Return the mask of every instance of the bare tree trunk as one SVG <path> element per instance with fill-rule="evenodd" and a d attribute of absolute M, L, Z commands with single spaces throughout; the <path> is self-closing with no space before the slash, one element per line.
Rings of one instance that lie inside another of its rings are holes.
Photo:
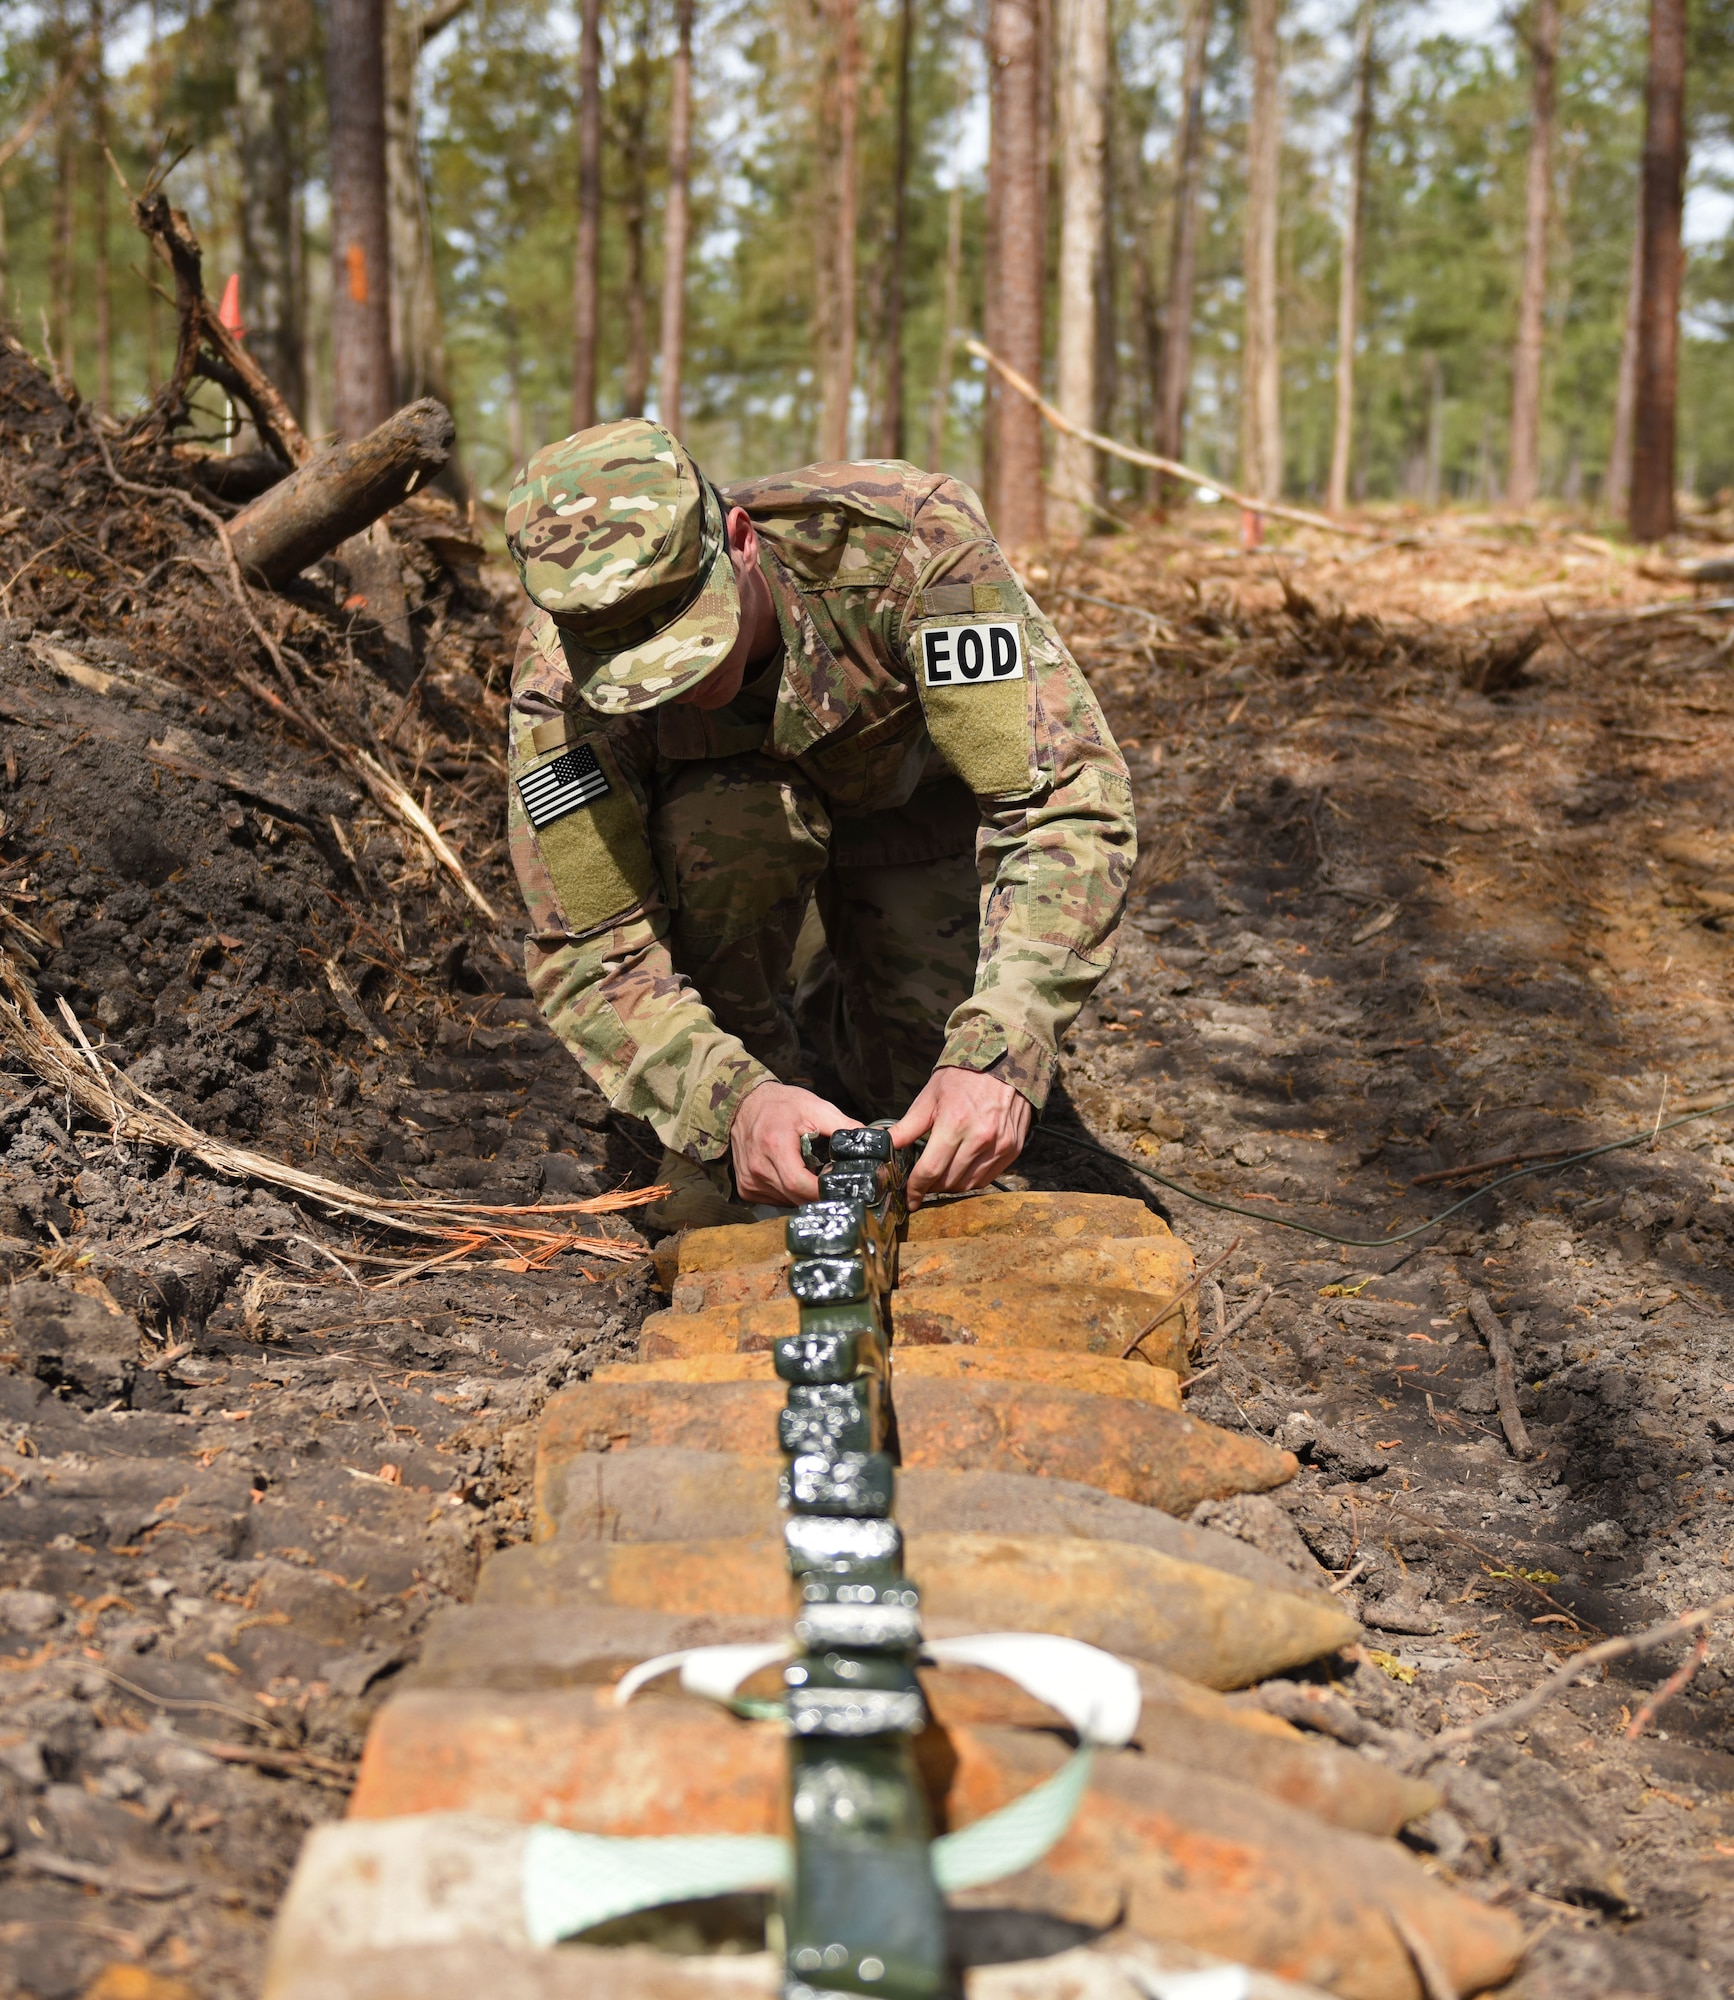
<path fill-rule="evenodd" d="M 671 82 L 668 182 L 664 216 L 661 321 L 661 357 L 658 398 L 660 421 L 678 435 L 682 420 L 684 352 L 685 280 L 688 226 L 688 183 L 690 168 L 691 71 L 694 0 L 677 0 L 677 38 Z"/>
<path fill-rule="evenodd" d="M 508 451 L 514 468 L 523 468 L 528 456 L 522 389 L 521 355 L 518 324 L 515 313 L 508 309 L 506 324 L 507 410 Z M 514 470 L 514 484 L 518 476 Z"/>
<path fill-rule="evenodd" d="M 1082 428 L 1094 428 L 1098 420 L 1099 303 L 1098 280 L 1104 249 L 1108 0 L 1062 0 L 1057 51 L 1061 122 L 1061 216 L 1058 258 L 1057 405 L 1063 414 Z M 1080 439 L 1062 434 L 1055 446 L 1053 530 L 1072 537 L 1087 533 L 1092 523 L 1100 473 L 1099 455 Z"/>
<path fill-rule="evenodd" d="M 1280 0 L 1249 0 L 1247 29 L 1252 69 L 1252 88 L 1247 147 L 1247 206 L 1244 243 L 1245 324 L 1243 341 L 1242 484 L 1255 498 L 1279 499 L 1283 473 L 1280 401 L 1280 356 L 1277 289 L 1281 135 L 1280 69 L 1278 14 Z"/>
<path fill-rule="evenodd" d="M 1630 499 L 1637 372 L 1637 359 L 1642 299 L 1642 217 L 1640 212 L 1632 241 L 1608 462 L 1600 498 L 1603 512 L 1623 518 Z"/>
<path fill-rule="evenodd" d="M 879 448 L 882 456 L 899 459 L 904 456 L 905 413 L 902 346 L 907 245 L 907 197 L 911 143 L 911 66 L 914 25 L 914 0 L 900 0 L 892 229 L 883 334 L 885 356 L 884 393 Z"/>
<path fill-rule="evenodd" d="M 1438 353 L 1429 350 L 1424 357 L 1427 403 L 1427 422 L 1422 495 L 1424 506 L 1437 510 L 1442 498 L 1444 427 L 1444 372 Z"/>
<path fill-rule="evenodd" d="M 1638 339 L 1629 527 L 1634 539 L 1654 542 L 1672 532 L 1675 524 L 1674 499 L 1679 308 L 1682 268 L 1682 218 L 1685 153 L 1684 103 L 1686 34 L 1686 0 L 1652 0 L 1643 159 L 1641 312 Z"/>
<path fill-rule="evenodd" d="M 930 413 L 926 465 L 931 471 L 942 469 L 947 419 L 951 394 L 961 281 L 964 189 L 962 173 L 956 170 L 948 197 L 946 250 L 942 286 L 940 354 Z M 969 98 L 967 72 L 959 65 L 953 125 L 960 124 Z"/>
<path fill-rule="evenodd" d="M 386 116 L 392 282 L 392 335 L 397 396 L 404 403 L 429 394 L 450 403 L 450 375 L 434 260 L 432 224 L 420 151 L 417 94 L 419 62 L 427 44 L 466 9 L 470 0 L 388 0 L 388 56 Z"/>
<path fill-rule="evenodd" d="M 1166 302 L 1163 317 L 1154 437 L 1156 454 L 1178 459 L 1184 458 L 1186 404 L 1189 387 L 1197 260 L 1197 211 L 1203 135 L 1203 100 L 1212 0 L 1188 0 L 1185 16 L 1182 97 L 1173 155 L 1173 199 Z"/>
<path fill-rule="evenodd" d="M 163 123 L 162 62 L 158 0 L 150 0 L 147 30 L 147 71 L 146 98 L 151 131 L 161 131 Z M 146 286 L 145 291 L 145 358 L 147 391 L 153 396 L 161 379 L 160 359 L 159 300 L 155 286 Z"/>
<path fill-rule="evenodd" d="M 1356 352 L 1364 228 L 1366 174 L 1373 115 L 1374 37 L 1374 0 L 1361 0 L 1356 49 L 1356 101 L 1351 141 L 1350 180 L 1339 283 L 1335 418 L 1326 510 L 1339 514 L 1347 509 L 1353 445 Z"/>
<path fill-rule="evenodd" d="M 106 39 L 102 0 L 93 0 L 89 25 L 95 48 L 88 70 L 93 157 L 93 272 L 96 357 L 96 406 L 105 413 L 113 408 L 112 296 L 109 248 L 109 199 L 110 173 L 105 156 L 109 141 L 107 87 L 105 69 Z"/>
<path fill-rule="evenodd" d="M 991 0 L 991 58 L 996 74 L 993 167 L 998 178 L 996 242 L 987 280 L 995 290 L 995 349 L 1011 367 L 1034 383 L 1041 380 L 1045 254 L 1042 183 L 1044 145 L 1042 23 L 1041 0 Z M 1040 415 L 1024 397 L 1000 393 L 995 400 L 995 529 L 1002 541 L 1014 548 L 1040 539 L 1045 526 Z"/>
<path fill-rule="evenodd" d="M 989 119 L 987 182 L 985 194 L 980 313 L 986 345 L 997 354 L 1003 352 L 1000 328 L 1000 255 L 1002 194 L 1005 178 L 1006 128 L 1005 82 L 997 56 L 995 0 L 987 0 L 984 22 L 983 47 Z M 997 521 L 1000 513 L 999 467 L 1001 404 L 1005 393 L 997 371 L 989 369 L 982 383 L 979 492 L 989 521 Z"/>
<path fill-rule="evenodd" d="M 51 219 L 48 335 L 52 361 L 69 383 L 76 378 L 75 325 L 76 291 L 76 207 L 78 160 L 76 109 L 71 90 L 62 97 L 55 122 L 56 177 Z M 60 21 L 61 65 L 73 61 L 70 26 Z"/>
<path fill-rule="evenodd" d="M 821 283 L 816 287 L 818 364 L 820 388 L 818 456 L 829 461 L 848 458 L 849 424 L 855 370 L 856 300 L 857 130 L 860 54 L 857 0 L 821 0 L 829 29 L 818 107 L 821 124 L 819 151 L 827 182 L 816 210 L 819 232 L 815 255 Z"/>
<path fill-rule="evenodd" d="M 1558 0 L 1535 0 L 1529 40 L 1532 78 L 1532 112 L 1527 165 L 1525 238 L 1517 336 L 1514 355 L 1507 497 L 1514 506 L 1531 507 L 1538 498 L 1542 367 L 1548 272 L 1548 243 L 1552 206 L 1552 164 L 1555 87 L 1560 21 Z"/>
<path fill-rule="evenodd" d="M 634 18 L 629 90 L 625 94 L 622 136 L 626 189 L 622 218 L 627 262 L 625 312 L 627 341 L 623 382 L 623 413 L 629 417 L 643 417 L 650 369 L 645 278 L 645 233 L 648 204 L 648 130 L 650 83 L 649 51 L 650 15 L 648 0 L 638 0 Z"/>
<path fill-rule="evenodd" d="M 385 135 L 385 26 L 382 0 L 330 0 L 327 58 L 332 249 L 333 255 L 331 323 L 334 426 L 344 437 L 359 438 L 385 420 L 395 407 L 390 334 L 390 268 Z"/>
<path fill-rule="evenodd" d="M 235 15 L 235 68 L 240 184 L 241 294 L 249 345 L 264 371 L 299 417 L 305 397 L 301 332 L 293 264 L 295 176 L 292 109 L 284 35 L 284 10 L 272 0 L 237 0 Z"/>
<path fill-rule="evenodd" d="M 573 312 L 574 332 L 572 394 L 572 423 L 576 432 L 596 425 L 599 323 L 602 117 L 601 106 L 601 0 L 582 0 L 579 70 L 579 197 L 574 272 Z"/>

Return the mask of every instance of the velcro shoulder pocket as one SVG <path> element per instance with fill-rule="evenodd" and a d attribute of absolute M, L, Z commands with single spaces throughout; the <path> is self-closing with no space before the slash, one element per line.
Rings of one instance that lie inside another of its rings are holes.
<path fill-rule="evenodd" d="M 946 763 L 979 797 L 1029 793 L 1036 781 L 1027 622 L 1023 615 L 951 617 L 924 616 L 912 631 L 910 643 L 917 687 L 929 735 Z M 925 611 L 941 593 L 930 589 L 922 604 Z"/>
<path fill-rule="evenodd" d="M 639 803 L 622 776 L 611 746 L 601 732 L 561 740 L 557 729 L 544 725 L 535 730 L 528 757 L 514 773 L 518 809 L 522 812 L 561 907 L 566 930 L 580 935 L 649 900 L 655 885 L 656 872 Z"/>

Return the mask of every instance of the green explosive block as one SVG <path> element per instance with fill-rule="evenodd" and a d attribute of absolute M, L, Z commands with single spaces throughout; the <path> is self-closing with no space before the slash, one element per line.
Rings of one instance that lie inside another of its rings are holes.
<path fill-rule="evenodd" d="M 899 1733 L 917 1735 L 927 1724 L 927 1710 L 908 1654 L 834 1648 L 811 1652 L 791 1662 L 784 1671 L 789 1726 L 795 1735 L 857 1738 Z"/>
<path fill-rule="evenodd" d="M 791 1456 L 813 1453 L 836 1455 L 843 1452 L 871 1453 L 880 1449 L 883 1442 L 882 1402 L 880 1378 L 867 1376 L 840 1383 L 791 1385 L 785 1410 L 779 1416 L 778 1438 L 780 1450 Z"/>
<path fill-rule="evenodd" d="M 869 1261 L 864 1255 L 798 1258 L 791 1264 L 788 1274 L 789 1289 L 801 1304 L 826 1306 L 864 1301 L 875 1287 L 870 1284 Z"/>
<path fill-rule="evenodd" d="M 866 1375 L 883 1376 L 886 1365 L 886 1345 L 874 1307 L 850 1307 L 803 1314 L 800 1332 L 777 1339 L 772 1354 L 777 1375 L 786 1382 L 809 1384 L 848 1382 Z"/>
<path fill-rule="evenodd" d="M 832 1457 L 817 1453 L 796 1455 L 779 1480 L 780 1503 L 794 1513 L 883 1518 L 890 1514 L 894 1489 L 894 1469 L 888 1454 L 844 1452 Z"/>
<path fill-rule="evenodd" d="M 900 1529 L 888 1517 L 862 1518 L 803 1516 L 790 1519 L 784 1526 L 784 1541 L 791 1574 L 802 1581 L 803 1589 L 815 1577 L 852 1578 L 865 1574 L 884 1580 L 901 1573 L 903 1541 Z"/>
<path fill-rule="evenodd" d="M 915 1585 L 899 1573 L 858 1570 L 846 1576 L 810 1573 L 801 1579 L 801 1606 L 793 1626 L 797 1642 L 812 1652 L 835 1647 L 869 1650 L 906 1651 L 919 1647 L 922 1635 L 919 1593 Z"/>
<path fill-rule="evenodd" d="M 932 1873 L 929 1846 L 931 1830 L 913 1754 L 906 1736 L 843 1743 L 822 1737 L 795 1739 L 792 1745 L 792 1809 L 795 1833 L 794 1880 L 785 1905 L 787 2000 L 800 2000 L 819 1991 L 881 1995 L 890 2000 L 939 2000 L 947 1985 L 944 1907 Z"/>

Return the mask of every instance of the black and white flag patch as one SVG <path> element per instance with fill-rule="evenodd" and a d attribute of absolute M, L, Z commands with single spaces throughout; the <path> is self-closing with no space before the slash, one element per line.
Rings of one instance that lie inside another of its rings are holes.
<path fill-rule="evenodd" d="M 1024 678 L 1024 655 L 1021 623 L 1012 621 L 996 622 L 978 621 L 960 625 L 927 627 L 920 632 L 920 641 L 924 684 L 930 688 L 978 686 Z"/>
<path fill-rule="evenodd" d="M 607 794 L 611 788 L 592 747 L 581 743 L 517 779 L 520 792 L 529 821 L 537 831 Z"/>

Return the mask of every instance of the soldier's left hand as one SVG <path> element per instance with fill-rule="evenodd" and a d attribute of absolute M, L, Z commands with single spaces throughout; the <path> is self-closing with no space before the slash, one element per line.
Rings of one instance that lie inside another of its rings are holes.
<path fill-rule="evenodd" d="M 927 1144 L 910 1177 L 907 1191 L 912 1208 L 928 1193 L 962 1193 L 985 1185 L 1018 1158 L 1026 1141 L 1032 1116 L 1030 1104 L 1017 1090 L 988 1074 L 958 1067 L 937 1068 L 906 1114 L 891 1130 L 892 1145 L 902 1146 L 924 1136 Z"/>

